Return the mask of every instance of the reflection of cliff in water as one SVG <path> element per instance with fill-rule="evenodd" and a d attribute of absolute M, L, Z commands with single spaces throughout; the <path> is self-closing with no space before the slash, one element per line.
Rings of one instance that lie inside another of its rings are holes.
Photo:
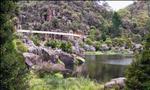
<path fill-rule="evenodd" d="M 103 82 L 108 81 L 113 78 L 122 77 L 124 76 L 124 72 L 127 66 L 128 65 L 132 62 L 132 58 L 130 57 L 125 57 L 117 55 L 105 56 L 107 55 L 92 56 L 94 55 L 89 55 L 87 56 L 86 57 L 86 63 L 85 63 L 82 65 L 78 67 L 77 71 L 78 75 L 88 76 L 92 79 L 94 79 L 100 82 Z"/>

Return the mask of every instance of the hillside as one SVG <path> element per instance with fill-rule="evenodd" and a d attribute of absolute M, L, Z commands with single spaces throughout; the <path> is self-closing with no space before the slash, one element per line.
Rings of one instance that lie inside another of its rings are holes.
<path fill-rule="evenodd" d="M 28 1 L 30 2 L 25 1 L 21 1 L 19 2 L 18 3 L 19 7 L 19 12 L 18 16 L 23 29 L 29 29 L 45 31 L 69 32 L 70 32 L 87 35 L 85 42 L 80 41 L 79 43 L 80 47 L 84 49 L 85 50 L 99 51 L 108 50 L 117 50 L 122 47 L 126 49 L 130 49 L 131 51 L 135 49 L 140 47 L 145 37 L 145 34 L 149 33 L 149 19 L 150 21 L 148 14 L 147 3 L 143 1 L 139 1 L 125 8 L 120 10 L 117 12 L 113 12 L 108 4 L 105 2 L 99 5 L 97 1 L 71 1 L 73 2 L 62 1 L 56 2 L 58 1 Z M 40 38 L 38 37 L 43 38 L 43 35 L 37 35 L 34 39 Z M 73 42 L 75 43 L 75 39 Z M 38 40 L 33 40 L 36 41 Z"/>
<path fill-rule="evenodd" d="M 52 31 L 60 31 L 67 32 L 71 30 L 75 32 L 79 31 L 83 33 L 88 33 L 88 30 L 89 32 L 91 26 L 95 26 L 98 29 L 103 29 L 101 28 L 103 24 L 104 23 L 109 23 L 109 21 L 107 20 L 111 19 L 111 13 L 113 12 L 108 12 L 104 6 L 100 5 L 95 1 L 71 1 L 73 2 L 62 1 L 56 2 L 58 1 L 44 1 L 36 2 L 38 1 L 33 1 L 29 3 L 24 1 L 22 1 L 17 4 L 21 7 L 20 8 L 19 19 L 21 20 L 21 24 L 23 29 L 30 29 L 30 28 L 38 30 Z"/>
<path fill-rule="evenodd" d="M 143 37 L 150 32 L 150 15 L 148 15 L 148 12 L 150 12 L 150 9 L 148 9 L 148 2 L 144 1 L 137 1 L 139 2 L 135 2 L 131 5 L 130 5 L 124 9 L 119 10 L 118 12 L 120 15 L 122 19 L 123 23 L 123 28 L 127 30 L 126 31 L 129 33 L 132 33 L 133 37 L 137 35 L 140 35 L 140 37 Z"/>

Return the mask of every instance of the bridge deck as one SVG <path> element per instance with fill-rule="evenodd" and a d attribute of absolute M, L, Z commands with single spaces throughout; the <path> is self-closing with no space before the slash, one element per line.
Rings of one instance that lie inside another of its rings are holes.
<path fill-rule="evenodd" d="M 34 33 L 47 34 L 52 34 L 59 35 L 72 36 L 80 37 L 80 38 L 85 36 L 82 35 L 70 33 L 67 33 L 57 32 L 43 31 L 29 30 L 24 30 L 20 29 L 18 30 L 17 31 L 17 32 L 21 32 Z"/>

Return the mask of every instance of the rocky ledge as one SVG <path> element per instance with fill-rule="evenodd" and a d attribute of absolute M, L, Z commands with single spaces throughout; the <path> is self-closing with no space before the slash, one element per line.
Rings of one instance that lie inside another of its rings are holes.
<path fill-rule="evenodd" d="M 52 48 L 48 47 L 40 46 L 36 46 L 28 37 L 24 36 L 23 37 L 22 39 L 21 39 L 28 49 L 28 52 L 24 52 L 23 55 L 25 59 L 25 62 L 29 69 L 32 69 L 38 71 L 54 73 L 56 72 L 60 72 L 64 75 L 66 74 L 70 74 L 70 75 L 75 72 L 75 67 L 77 67 L 83 63 L 84 63 L 84 59 L 82 57 L 78 56 L 75 54 L 71 54 L 61 51 L 63 50 L 57 49 L 53 50 Z"/>

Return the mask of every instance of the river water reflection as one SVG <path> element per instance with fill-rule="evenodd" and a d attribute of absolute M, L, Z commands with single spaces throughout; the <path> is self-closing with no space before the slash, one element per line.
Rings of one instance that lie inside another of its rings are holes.
<path fill-rule="evenodd" d="M 127 66 L 128 65 L 132 62 L 132 58 L 130 57 L 126 57 L 119 55 L 86 55 L 86 63 L 84 65 L 84 76 L 85 74 L 87 75 L 91 78 L 99 82 L 104 82 L 108 81 L 113 78 L 122 77 L 124 76 L 124 72 Z"/>

